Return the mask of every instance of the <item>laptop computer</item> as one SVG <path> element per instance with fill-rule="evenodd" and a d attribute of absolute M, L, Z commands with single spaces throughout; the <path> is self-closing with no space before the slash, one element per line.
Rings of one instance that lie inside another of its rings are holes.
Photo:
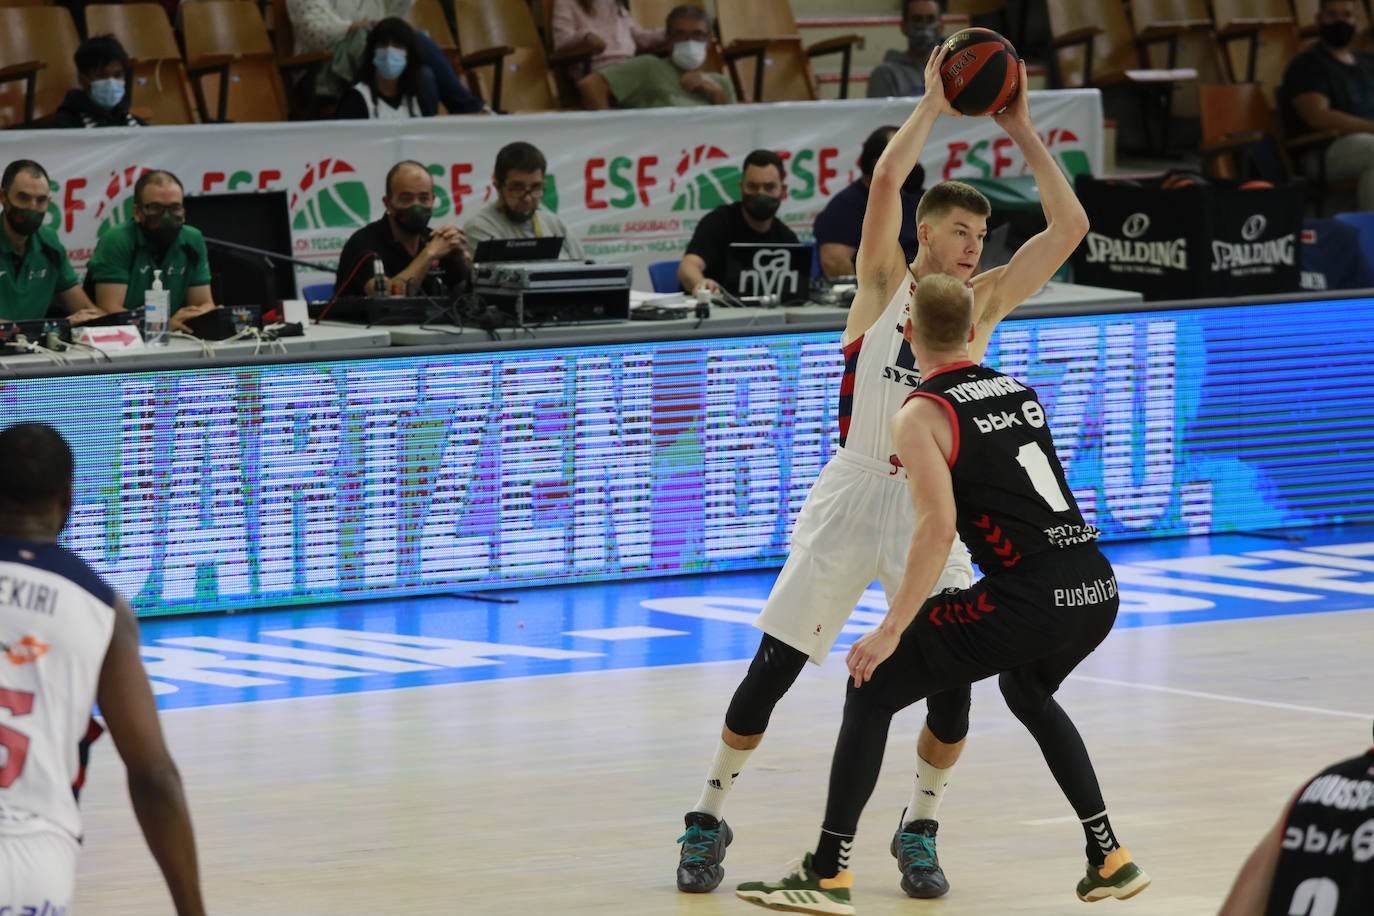
<path fill-rule="evenodd" d="M 808 243 L 731 243 L 727 249 L 725 287 L 738 297 L 767 297 L 783 303 L 809 299 L 813 247 Z"/>
<path fill-rule="evenodd" d="M 558 236 L 505 239 L 487 239 L 479 242 L 473 254 L 473 262 L 480 263 L 518 261 L 554 260 L 559 258 L 563 247 L 564 237 Z"/>

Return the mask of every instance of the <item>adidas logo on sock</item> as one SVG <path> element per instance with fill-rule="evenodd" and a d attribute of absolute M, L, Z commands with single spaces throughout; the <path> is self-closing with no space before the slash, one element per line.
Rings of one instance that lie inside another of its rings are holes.
<path fill-rule="evenodd" d="M 712 788 L 720 791 L 723 787 L 721 780 L 715 779 L 708 779 L 708 785 Z"/>
<path fill-rule="evenodd" d="M 929 796 L 934 797 L 936 793 L 931 790 L 921 789 L 922 794 Z"/>

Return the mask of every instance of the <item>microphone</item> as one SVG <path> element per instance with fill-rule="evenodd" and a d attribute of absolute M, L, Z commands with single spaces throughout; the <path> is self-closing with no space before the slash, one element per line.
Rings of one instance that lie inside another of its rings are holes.
<path fill-rule="evenodd" d="M 309 268 L 316 271 L 327 272 L 337 272 L 337 265 L 325 262 L 314 262 L 301 260 L 273 251 L 213 238 L 206 236 L 202 236 L 207 246 L 220 248 L 225 250 L 260 256 L 269 260 Z"/>
<path fill-rule="evenodd" d="M 388 283 L 383 264 L 380 257 L 374 256 L 373 261 L 374 286 L 373 297 L 378 298 L 388 297 L 390 294 Z"/>
<path fill-rule="evenodd" d="M 763 295 L 759 296 L 741 296 L 737 297 L 739 301 L 746 303 L 752 303 L 762 307 L 770 307 L 777 306 L 781 303 L 779 297 L 774 295 Z"/>

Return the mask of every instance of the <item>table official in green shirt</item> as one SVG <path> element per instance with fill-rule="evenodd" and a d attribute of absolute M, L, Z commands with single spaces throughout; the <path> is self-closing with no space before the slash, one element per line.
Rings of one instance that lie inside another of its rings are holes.
<path fill-rule="evenodd" d="M 88 274 L 95 287 L 96 303 L 103 309 L 135 309 L 144 306 L 144 298 L 154 279 L 153 270 L 160 270 L 163 287 L 169 292 L 170 329 L 188 332 L 185 321 L 213 310 L 208 257 L 202 233 L 185 224 L 184 192 L 180 181 L 169 171 L 154 170 L 144 173 L 135 184 L 133 220 L 102 234 L 88 264 Z"/>
<path fill-rule="evenodd" d="M 52 227 L 43 225 L 50 202 L 50 180 L 42 166 L 31 160 L 17 160 L 7 166 L 0 181 L 3 192 L 3 231 L 0 235 L 0 320 L 40 319 L 46 317 L 53 302 L 58 302 L 74 325 L 101 315 L 79 285 L 64 248 Z"/>

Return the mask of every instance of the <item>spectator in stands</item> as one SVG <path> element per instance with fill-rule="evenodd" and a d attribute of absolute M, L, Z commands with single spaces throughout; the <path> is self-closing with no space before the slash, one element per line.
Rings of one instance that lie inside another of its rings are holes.
<path fill-rule="evenodd" d="M 143 308 L 145 297 L 154 280 L 154 270 L 161 271 L 162 286 L 168 291 L 171 330 L 190 332 L 185 322 L 216 309 L 211 292 L 209 263 L 204 238 L 198 230 L 185 224 L 184 189 L 178 178 L 166 170 L 150 170 L 141 175 L 134 187 L 133 220 L 110 229 L 100 236 L 88 264 L 88 281 L 94 284 L 96 304 L 105 312 Z"/>
<path fill-rule="evenodd" d="M 816 218 L 813 230 L 819 253 L 821 270 L 827 278 L 856 275 L 856 261 L 873 170 L 884 149 L 898 128 L 894 126 L 883 126 L 872 132 L 865 140 L 859 156 L 860 178 L 832 197 Z M 901 187 L 902 210 L 903 214 L 899 240 L 908 263 L 915 259 L 918 246 L 915 213 L 923 190 L 924 170 L 918 162 Z"/>
<path fill-rule="evenodd" d="M 504 146 L 498 153 L 495 162 L 492 185 L 496 196 L 464 226 L 469 237 L 475 244 L 490 239 L 510 239 L 563 236 L 562 258 L 580 260 L 586 258 L 582 246 L 556 214 L 542 205 L 546 184 L 547 163 L 542 151 L 527 142 L 517 141 Z"/>
<path fill-rule="evenodd" d="M 732 243 L 797 243 L 799 238 L 775 215 L 785 195 L 785 169 L 782 159 L 770 150 L 757 149 L 745 157 L 740 184 L 742 201 L 716 207 L 699 221 L 678 269 L 678 279 L 683 290 L 692 295 L 702 287 L 717 294 L 726 275 L 728 249 Z"/>
<path fill-rule="evenodd" d="M 589 68 L 594 71 L 610 65 L 626 62 L 637 54 L 657 52 L 663 44 L 665 37 L 663 30 L 641 28 L 629 12 L 627 0 L 553 0 L 552 20 L 553 46 L 555 53 L 585 46 L 594 52 Z"/>
<path fill-rule="evenodd" d="M 144 126 L 146 122 L 130 113 L 128 92 L 130 64 L 126 51 L 113 35 L 91 37 L 81 43 L 73 56 L 81 88 L 69 90 L 54 115 L 53 126 L 59 128 L 82 128 L 124 126 Z"/>
<path fill-rule="evenodd" d="M 19 320 L 44 318 L 55 300 L 67 312 L 72 323 L 78 324 L 101 315 L 78 283 L 64 247 L 51 226 L 44 225 L 49 210 L 51 186 L 47 172 L 36 162 L 26 159 L 13 161 L 5 169 L 0 184 L 3 195 L 3 231 L 0 235 L 0 319 Z"/>
<path fill-rule="evenodd" d="M 883 60 L 870 74 L 867 90 L 867 98 L 879 98 L 919 95 L 924 93 L 924 66 L 932 51 L 941 42 L 941 5 L 935 0 L 904 0 L 901 24 L 907 45 L 905 49 L 888 51 Z"/>
<path fill-rule="evenodd" d="M 384 217 L 357 230 L 347 241 L 340 256 L 335 288 L 340 296 L 380 295 L 433 296 L 464 293 L 469 285 L 471 259 L 467 249 L 467 234 L 453 223 L 429 227 L 435 201 L 433 177 L 422 163 L 407 159 L 390 168 L 385 180 Z M 380 260 L 387 288 L 379 293 L 376 288 L 375 263 Z"/>
<path fill-rule="evenodd" d="M 671 10 L 666 18 L 666 40 L 672 51 L 668 59 L 652 55 L 641 55 L 592 73 L 577 82 L 585 109 L 593 110 L 606 109 L 613 105 L 623 108 L 680 107 L 734 103 L 736 98 L 733 86 L 724 75 L 702 72 L 711 38 L 710 23 L 704 10 L 697 6 L 681 5 Z"/>
<path fill-rule="evenodd" d="M 414 0 L 286 0 L 288 16 L 293 28 L 296 54 L 330 51 L 336 56 L 331 68 L 336 73 L 345 70 L 351 74 L 344 88 L 353 83 L 363 62 L 366 31 L 384 17 L 403 17 L 413 5 Z M 445 54 L 429 35 L 416 31 L 424 72 L 422 76 L 422 92 L 426 106 L 437 111 L 437 104 L 440 100 L 449 113 L 472 113 L 484 110 L 485 106 L 462 83 Z"/>
<path fill-rule="evenodd" d="M 380 21 L 369 30 L 359 73 L 359 81 L 341 97 L 335 113 L 336 118 L 394 120 L 433 116 L 437 112 L 420 97 L 423 67 L 416 31 L 400 18 L 390 17 Z"/>
<path fill-rule="evenodd" d="M 1374 54 L 1350 48 L 1356 34 L 1355 0 L 1321 0 L 1317 17 L 1318 40 L 1294 57 L 1286 69 L 1283 81 L 1283 96 L 1288 100 L 1284 114 L 1291 133 L 1333 129 L 1341 133 L 1324 151 L 1326 175 L 1333 180 L 1358 178 L 1357 209 L 1374 212 Z"/>

